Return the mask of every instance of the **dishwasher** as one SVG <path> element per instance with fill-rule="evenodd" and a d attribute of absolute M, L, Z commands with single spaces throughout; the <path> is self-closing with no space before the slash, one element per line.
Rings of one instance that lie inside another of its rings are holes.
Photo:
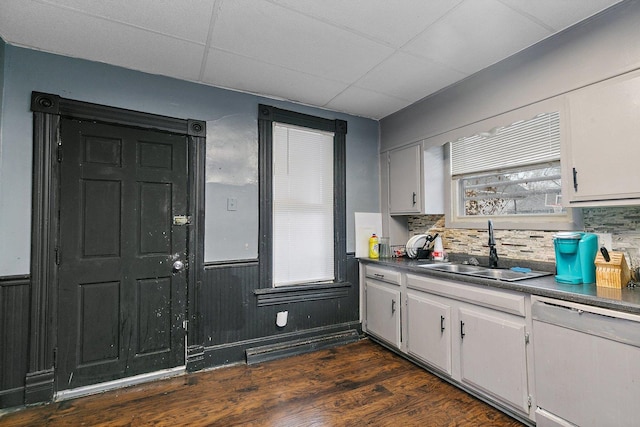
<path fill-rule="evenodd" d="M 532 308 L 536 395 L 536 422 L 538 427 L 581 426 L 621 426 L 638 425 L 637 403 L 640 398 L 640 316 L 579 304 L 540 297 L 532 297 Z"/>

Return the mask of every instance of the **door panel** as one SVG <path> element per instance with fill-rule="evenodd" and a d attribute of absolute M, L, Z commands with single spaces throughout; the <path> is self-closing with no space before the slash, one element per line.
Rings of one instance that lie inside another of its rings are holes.
<path fill-rule="evenodd" d="M 407 296 L 408 352 L 451 375 L 452 371 L 451 328 L 451 306 L 435 301 L 436 297 L 426 294 L 409 291 Z"/>
<path fill-rule="evenodd" d="M 56 372 L 56 383 L 59 390 L 87 385 L 177 366 L 184 365 L 184 331 L 183 326 L 186 298 L 186 271 L 172 272 L 173 262 L 178 259 L 187 261 L 187 227 L 173 225 L 173 215 L 187 215 L 187 145 L 185 137 L 161 132 L 64 119 L 60 122 L 63 157 L 61 165 L 58 327 L 58 362 Z"/>

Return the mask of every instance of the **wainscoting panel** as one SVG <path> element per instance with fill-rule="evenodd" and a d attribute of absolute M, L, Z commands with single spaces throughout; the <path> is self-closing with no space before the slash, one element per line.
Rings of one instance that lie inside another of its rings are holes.
<path fill-rule="evenodd" d="M 347 259 L 347 282 L 338 292 L 334 292 L 327 297 L 318 298 L 318 290 L 310 292 L 310 301 L 298 296 L 291 302 L 283 298 L 282 303 L 260 304 L 257 292 L 260 288 L 258 262 L 209 266 L 205 267 L 201 296 L 202 324 L 207 367 L 237 362 L 245 360 L 245 350 L 260 345 L 333 333 L 339 331 L 359 328 L 358 263 L 352 254 Z M 276 325 L 276 314 L 281 311 L 288 311 L 287 325 L 281 328 Z"/>
<path fill-rule="evenodd" d="M 25 378 L 28 368 L 29 320 L 29 312 L 30 280 L 28 276 L 9 276 L 0 278 L 0 409 L 24 404 L 24 396 Z"/>

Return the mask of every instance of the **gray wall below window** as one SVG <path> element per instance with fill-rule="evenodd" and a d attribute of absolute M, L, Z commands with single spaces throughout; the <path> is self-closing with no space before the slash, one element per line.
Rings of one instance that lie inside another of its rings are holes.
<path fill-rule="evenodd" d="M 567 30 L 484 70 L 477 73 L 457 84 L 408 107 L 381 120 L 381 152 L 448 131 L 525 106 L 640 67 L 640 45 L 638 41 L 638 23 L 640 19 L 640 1 L 626 1 L 585 22 Z"/>
<path fill-rule="evenodd" d="M 282 101 L 276 101 L 251 95 L 134 71 L 100 63 L 70 58 L 6 45 L 0 71 L 0 87 L 4 87 L 0 120 L 0 219 L 0 276 L 29 274 L 30 240 L 32 149 L 32 114 L 29 107 L 31 91 L 37 91 L 57 94 L 67 98 L 175 117 L 205 120 L 209 123 L 223 121 L 230 117 L 239 117 L 241 126 L 245 126 L 257 118 L 257 104 L 262 103 L 327 118 L 348 121 L 347 149 L 347 252 L 355 251 L 353 215 L 354 211 L 379 212 L 377 155 L 378 151 L 378 125 L 376 121 Z M 207 185 L 207 194 L 223 202 L 213 208 L 208 202 L 206 240 L 208 258 L 214 259 L 255 257 L 258 237 L 257 222 L 257 190 L 246 187 L 257 186 L 255 181 L 247 184 L 225 187 L 223 182 Z M 238 209 L 234 215 L 226 212 L 226 197 L 238 198 Z M 246 170 L 241 173 L 255 174 Z"/>

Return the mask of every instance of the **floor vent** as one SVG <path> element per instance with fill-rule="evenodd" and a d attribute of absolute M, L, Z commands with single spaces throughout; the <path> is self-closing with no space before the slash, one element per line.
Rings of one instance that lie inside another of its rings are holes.
<path fill-rule="evenodd" d="M 318 350 L 356 342 L 361 338 L 357 330 L 351 330 L 309 338 L 295 340 L 246 349 L 246 360 L 248 365 L 254 364 L 286 357 L 296 355 L 302 354 Z"/>

